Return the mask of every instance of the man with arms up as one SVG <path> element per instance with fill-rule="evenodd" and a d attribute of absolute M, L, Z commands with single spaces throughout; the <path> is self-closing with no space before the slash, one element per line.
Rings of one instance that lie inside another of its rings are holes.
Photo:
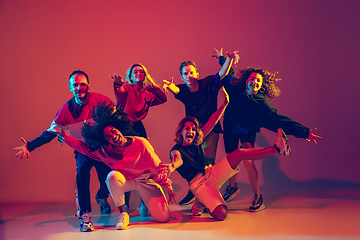
<path fill-rule="evenodd" d="M 171 91 L 174 94 L 175 98 L 182 102 L 185 106 L 186 117 L 191 116 L 195 117 L 203 125 L 208 121 L 210 117 L 217 109 L 217 99 L 219 90 L 223 84 L 222 80 L 228 73 L 234 59 L 238 59 L 237 51 L 231 53 L 227 53 L 227 57 L 225 63 L 217 74 L 208 76 L 203 79 L 198 79 L 199 75 L 197 65 L 191 61 L 186 61 L 181 64 L 179 69 L 180 71 L 181 77 L 185 84 L 181 84 L 175 85 L 172 78 L 170 81 L 164 80 L 164 84 L 163 87 L 165 92 Z M 215 165 L 216 150 L 221 129 L 220 122 L 213 129 L 211 133 L 203 140 L 203 147 L 205 158 L 205 165 Z M 194 196 L 189 189 L 188 195 L 184 199 L 180 201 L 180 205 L 190 204 L 194 200 Z"/>

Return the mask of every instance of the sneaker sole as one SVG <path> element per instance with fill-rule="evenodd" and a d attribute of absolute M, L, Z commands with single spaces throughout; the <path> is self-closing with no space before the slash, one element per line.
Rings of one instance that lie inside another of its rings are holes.
<path fill-rule="evenodd" d="M 90 229 L 84 230 L 80 229 L 80 232 L 90 232 L 94 230 L 95 229 Z"/>
<path fill-rule="evenodd" d="M 129 228 L 129 224 L 128 226 L 122 227 L 116 227 L 116 230 L 125 230 Z"/>
<path fill-rule="evenodd" d="M 229 202 L 233 200 L 235 197 L 241 193 L 241 190 L 239 189 L 231 195 L 226 201 L 225 199 L 225 202 Z"/>
<path fill-rule="evenodd" d="M 264 210 L 265 209 L 265 205 L 263 203 L 262 206 L 261 206 L 257 209 L 256 210 L 252 209 L 249 209 L 249 212 L 259 212 Z"/>
<path fill-rule="evenodd" d="M 91 227 L 86 229 L 87 230 L 80 228 L 80 232 L 89 232 L 94 230 L 93 224 Z"/>

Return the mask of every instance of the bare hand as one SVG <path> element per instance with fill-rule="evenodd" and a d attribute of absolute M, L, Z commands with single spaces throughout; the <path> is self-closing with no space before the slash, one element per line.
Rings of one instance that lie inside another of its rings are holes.
<path fill-rule="evenodd" d="M 170 188 L 166 189 L 168 190 L 168 196 L 169 194 L 168 202 L 173 204 L 177 204 L 178 206 L 178 204 L 175 199 L 176 194 L 172 191 L 174 190 Z"/>
<path fill-rule="evenodd" d="M 216 48 L 214 48 L 215 52 L 212 53 L 212 57 L 215 57 L 217 59 L 222 56 L 223 56 L 223 52 L 222 54 L 223 50 L 223 46 L 220 50 L 219 52 Z"/>
<path fill-rule="evenodd" d="M 12 150 L 17 151 L 18 151 L 16 155 L 15 156 L 15 157 L 20 156 L 20 159 L 22 159 L 26 154 L 28 159 L 30 157 L 30 153 L 28 149 L 27 142 L 25 139 L 26 138 L 20 137 L 21 141 L 23 141 L 24 145 L 20 147 L 17 147 Z"/>
<path fill-rule="evenodd" d="M 173 163 L 167 164 L 161 163 L 157 168 L 159 172 L 165 172 L 167 175 L 168 178 L 169 176 L 173 171 L 174 173 L 175 168 Z"/>
<path fill-rule="evenodd" d="M 316 139 L 321 139 L 321 137 L 317 135 L 316 136 L 313 132 L 317 129 L 315 127 L 314 129 L 310 129 L 309 132 L 309 137 L 306 139 L 308 142 L 313 141 L 316 145 L 317 143 Z"/>
<path fill-rule="evenodd" d="M 125 79 L 124 81 L 122 77 L 122 76 L 114 74 L 114 76 L 110 76 L 114 81 L 116 84 L 122 85 L 126 83 Z"/>
<path fill-rule="evenodd" d="M 238 51 L 236 51 L 229 53 L 230 52 L 226 52 L 228 58 L 229 57 L 230 59 L 234 59 L 234 64 L 237 64 L 239 62 L 240 58 L 239 53 L 238 55 Z"/>
<path fill-rule="evenodd" d="M 65 133 L 62 127 L 60 131 L 57 135 L 57 141 L 60 142 L 61 146 L 63 143 L 63 141 L 65 137 Z"/>
<path fill-rule="evenodd" d="M 169 80 L 163 80 L 163 87 L 162 85 L 163 90 L 167 95 L 169 92 L 168 88 L 169 88 L 171 84 L 175 84 L 173 82 L 173 77 L 170 77 L 172 78 L 168 81 Z"/>

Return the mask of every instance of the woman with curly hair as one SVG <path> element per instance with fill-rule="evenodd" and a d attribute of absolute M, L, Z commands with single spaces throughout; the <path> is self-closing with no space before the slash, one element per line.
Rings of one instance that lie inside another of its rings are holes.
<path fill-rule="evenodd" d="M 132 136 L 126 136 L 131 130 L 130 122 L 123 111 L 116 111 L 113 104 L 109 105 L 104 103 L 93 110 L 92 115 L 94 122 L 85 124 L 82 129 L 82 134 L 85 141 L 78 140 L 66 134 L 62 131 L 58 137 L 58 140 L 65 143 L 76 150 L 98 161 L 102 161 L 112 169 L 107 178 L 106 183 L 113 199 L 120 212 L 119 220 L 116 225 L 116 229 L 124 229 L 128 228 L 129 222 L 129 216 L 125 209 L 125 205 L 124 192 L 133 190 L 137 190 L 155 221 L 164 222 L 169 220 L 169 214 L 168 203 L 160 185 L 168 190 L 169 198 L 169 202 L 173 202 L 175 195 L 172 188 L 170 179 L 168 179 L 168 172 L 162 170 L 158 167 L 161 162 L 150 143 L 145 138 Z"/>
<path fill-rule="evenodd" d="M 171 164 L 163 166 L 170 174 L 176 169 L 181 176 L 189 183 L 190 189 L 197 199 L 192 207 L 192 212 L 194 216 L 199 216 L 206 207 L 208 212 L 214 219 L 221 221 L 227 217 L 227 207 L 218 189 L 225 183 L 224 182 L 239 171 L 238 165 L 244 159 L 258 160 L 277 153 L 285 155 L 290 155 L 290 148 L 287 142 L 285 133 L 280 129 L 278 129 L 278 134 L 275 145 L 271 147 L 246 149 L 236 149 L 213 166 L 206 166 L 205 158 L 202 146 L 203 139 L 208 135 L 222 116 L 229 101 L 228 97 L 225 91 L 225 101 L 216 112 L 212 114 L 208 122 L 202 127 L 195 117 L 186 117 L 180 121 L 179 125 L 176 131 L 175 145 L 170 152 Z"/>
<path fill-rule="evenodd" d="M 253 148 L 255 143 L 256 133 L 260 132 L 260 128 L 264 128 L 276 132 L 277 128 L 282 128 L 287 135 L 292 135 L 298 138 L 303 138 L 316 144 L 316 139 L 321 138 L 313 133 L 317 128 L 310 129 L 295 121 L 288 117 L 279 114 L 276 109 L 271 105 L 270 101 L 276 98 L 280 93 L 280 89 L 274 84 L 281 79 L 275 77 L 279 73 L 272 73 L 259 68 L 245 68 L 240 70 L 235 75 L 233 69 L 230 70 L 228 81 L 225 86 L 230 98 L 230 103 L 225 112 L 223 121 L 225 150 L 227 154 L 237 149 L 240 141 L 242 148 Z M 260 211 L 265 209 L 262 196 L 260 193 L 258 179 L 258 172 L 252 160 L 243 160 L 248 173 L 250 182 L 254 192 L 254 197 L 248 211 Z M 236 185 L 236 174 L 231 179 L 223 195 L 224 201 L 230 201 L 241 192 Z M 221 66 L 225 59 L 222 55 L 222 48 L 219 53 L 215 48 L 216 52 L 213 56 L 218 58 Z"/>
<path fill-rule="evenodd" d="M 149 107 L 159 105 L 165 103 L 167 100 L 166 94 L 158 87 L 148 72 L 145 66 L 139 63 L 133 63 L 127 71 L 126 81 L 122 80 L 122 76 L 114 74 L 115 75 L 110 77 L 114 80 L 114 91 L 116 99 L 116 106 L 117 110 L 123 110 L 131 121 L 133 121 L 133 129 L 142 137 L 147 138 L 147 134 L 142 121 L 148 113 Z M 148 211 L 142 200 L 138 211 L 141 216 L 146 216 Z M 126 198 L 126 206 L 129 210 L 130 191 L 125 194 Z"/>

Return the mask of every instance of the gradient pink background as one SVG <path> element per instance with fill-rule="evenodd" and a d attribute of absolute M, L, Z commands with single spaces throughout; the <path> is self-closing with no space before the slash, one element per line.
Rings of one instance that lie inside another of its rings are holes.
<path fill-rule="evenodd" d="M 200 78 L 216 73 L 220 68 L 216 60 L 210 57 L 213 49 L 223 47 L 228 51 L 239 50 L 241 58 L 238 67 L 252 66 L 278 72 L 283 80 L 279 85 L 283 94 L 272 103 L 280 112 L 311 128 L 317 127 L 316 133 L 324 138 L 316 145 L 294 137 L 289 137 L 293 153 L 291 157 L 277 156 L 256 163 L 259 169 L 261 188 L 269 190 L 278 189 L 292 189 L 337 188 L 360 187 L 359 171 L 360 163 L 358 155 L 360 130 L 358 124 L 360 119 L 358 93 L 360 87 L 358 70 L 360 65 L 359 51 L 360 33 L 360 1 L 302 0 L 213 1 L 148 1 L 144 0 L 132 1 L 49 1 L 1 0 L 0 5 L 0 59 L 1 123 L 0 202 L 45 201 L 74 201 L 75 162 L 73 150 L 54 141 L 32 152 L 29 159 L 15 159 L 13 148 L 22 145 L 21 135 L 30 141 L 48 128 L 59 108 L 72 96 L 68 88 L 68 76 L 73 70 L 80 69 L 89 74 L 91 91 L 105 94 L 115 101 L 110 75 L 116 73 L 124 76 L 128 67 L 135 62 L 143 63 L 159 85 L 163 79 L 174 77 L 176 83 L 181 83 L 178 67 L 183 60 L 193 60 L 199 65 Z M 184 106 L 170 94 L 167 103 L 151 108 L 144 122 L 151 142 L 163 162 L 169 162 L 169 151 L 173 145 L 174 131 L 178 122 L 184 115 Z M 188 189 L 186 183 L 176 172 L 172 177 L 179 201 Z M 263 129 L 258 136 L 258 144 L 262 146 L 272 145 L 276 134 Z M 219 142 L 217 160 L 225 156 L 222 137 Z M 249 184 L 244 167 L 238 177 L 238 182 Z M 93 171 L 91 186 L 93 195 L 95 195 L 98 183 Z"/>

